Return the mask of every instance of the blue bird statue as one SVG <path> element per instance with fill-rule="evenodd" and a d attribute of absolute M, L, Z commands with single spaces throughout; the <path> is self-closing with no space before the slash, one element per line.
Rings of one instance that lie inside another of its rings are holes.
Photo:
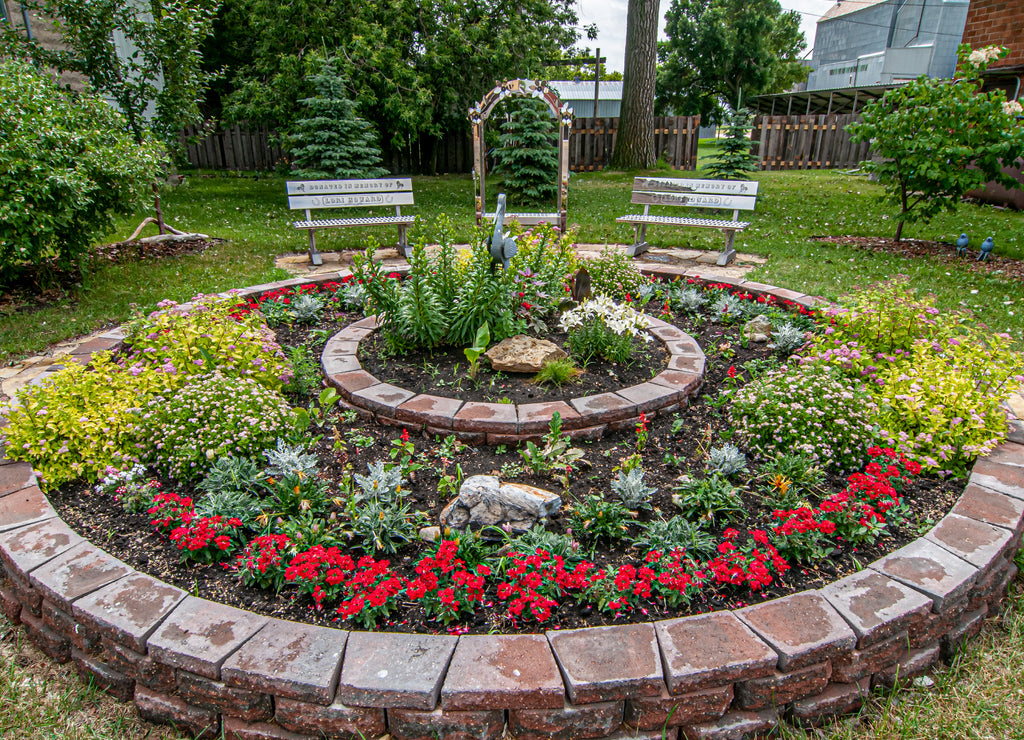
<path fill-rule="evenodd" d="M 994 239 L 990 236 L 985 239 L 981 246 L 978 258 L 978 261 L 987 261 L 994 247 Z"/>
<path fill-rule="evenodd" d="M 966 233 L 962 233 L 956 240 L 956 255 L 959 257 L 965 257 L 968 253 L 969 239 Z"/>
<path fill-rule="evenodd" d="M 510 260 L 517 253 L 517 246 L 514 240 L 503 233 L 503 223 L 506 205 L 506 196 L 503 192 L 497 196 L 497 206 L 495 214 L 495 223 L 493 235 L 488 240 L 489 249 L 493 266 L 501 263 L 503 270 L 507 272 Z"/>

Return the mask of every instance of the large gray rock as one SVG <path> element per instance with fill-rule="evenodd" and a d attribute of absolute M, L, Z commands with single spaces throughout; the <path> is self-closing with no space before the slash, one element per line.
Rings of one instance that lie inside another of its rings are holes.
<path fill-rule="evenodd" d="M 537 373 L 550 361 L 567 358 L 568 354 L 551 341 L 517 334 L 498 343 L 485 352 L 493 370 L 502 372 L 525 373 Z"/>
<path fill-rule="evenodd" d="M 768 318 L 763 315 L 758 315 L 746 323 L 743 330 L 743 334 L 750 342 L 761 343 L 767 342 L 771 337 L 772 333 L 772 327 Z"/>
<path fill-rule="evenodd" d="M 508 528 L 515 533 L 525 532 L 541 519 L 552 516 L 560 509 L 562 502 L 558 495 L 535 487 L 517 483 L 501 483 L 496 476 L 476 475 L 468 478 L 463 482 L 458 496 L 445 507 L 440 516 L 441 526 L 459 530 L 469 527 L 473 529 L 491 526 Z"/>

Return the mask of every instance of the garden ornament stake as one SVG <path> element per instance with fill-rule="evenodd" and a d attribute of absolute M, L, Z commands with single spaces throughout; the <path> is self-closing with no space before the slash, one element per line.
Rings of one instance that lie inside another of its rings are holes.
<path fill-rule="evenodd" d="M 987 261 L 994 247 L 994 240 L 992 236 L 985 239 L 981 246 L 981 249 L 977 259 L 980 261 Z"/>
<path fill-rule="evenodd" d="M 959 257 L 966 257 L 968 253 L 969 239 L 966 233 L 962 233 L 956 240 L 956 255 Z"/>
<path fill-rule="evenodd" d="M 507 272 L 510 260 L 517 253 L 517 246 L 514 240 L 503 232 L 503 225 L 506 203 L 506 196 L 503 192 L 497 196 L 497 206 L 495 214 L 494 229 L 493 235 L 488 240 L 492 264 L 502 264 L 503 270 Z"/>

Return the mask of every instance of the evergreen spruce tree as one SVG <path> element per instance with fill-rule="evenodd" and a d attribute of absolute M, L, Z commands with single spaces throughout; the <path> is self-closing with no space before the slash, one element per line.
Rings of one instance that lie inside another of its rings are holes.
<path fill-rule="evenodd" d="M 727 136 L 719 142 L 718 153 L 711 158 L 705 169 L 712 177 L 724 179 L 749 179 L 748 173 L 755 172 L 759 169 L 758 158 L 753 152 L 753 144 L 748 136 L 752 127 L 753 117 L 747 108 L 740 108 L 734 111 L 726 111 L 724 127 Z"/>
<path fill-rule="evenodd" d="M 555 138 L 554 120 L 547 105 L 541 100 L 534 98 L 525 98 L 503 125 L 498 148 L 495 152 L 496 170 L 504 174 L 504 187 L 511 201 L 527 204 L 540 204 L 554 197 L 557 192 L 558 153 Z"/>
<path fill-rule="evenodd" d="M 355 103 L 348 97 L 343 79 L 333 59 L 326 59 L 321 69 L 312 79 L 316 92 L 315 96 L 301 100 L 306 111 L 285 141 L 297 168 L 294 174 L 303 178 L 332 179 L 368 178 L 388 176 L 388 171 L 380 166 L 381 154 L 374 126 L 357 115 Z"/>

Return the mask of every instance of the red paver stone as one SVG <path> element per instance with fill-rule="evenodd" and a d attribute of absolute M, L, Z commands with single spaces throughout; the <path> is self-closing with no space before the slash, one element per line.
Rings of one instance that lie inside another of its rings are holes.
<path fill-rule="evenodd" d="M 943 638 L 943 646 L 946 657 L 952 657 L 965 641 L 977 635 L 980 631 L 988 614 L 988 604 L 983 604 L 977 609 L 962 616 L 958 626 Z"/>
<path fill-rule="evenodd" d="M 796 700 L 791 705 L 792 715 L 798 718 L 816 724 L 824 719 L 855 711 L 862 705 L 864 698 L 870 695 L 870 677 L 855 683 L 832 683 L 824 691 L 817 695 Z"/>
<path fill-rule="evenodd" d="M 954 514 L 950 514 L 945 517 L 926 535 L 926 539 L 935 542 L 983 571 L 1020 545 L 1019 538 L 1005 529 Z"/>
<path fill-rule="evenodd" d="M 172 690 L 176 684 L 176 677 L 174 668 L 157 663 L 146 655 L 134 651 L 118 642 L 103 638 L 102 643 L 105 659 L 115 669 L 133 678 L 143 685 L 155 691 L 166 692 Z"/>
<path fill-rule="evenodd" d="M 84 540 L 59 518 L 52 518 L 41 522 L 10 531 L 0 535 L 0 559 L 10 568 L 27 576 L 29 572 L 80 543 Z"/>
<path fill-rule="evenodd" d="M 963 516 L 1007 528 L 1019 535 L 1024 533 L 1024 499 L 1019 499 L 974 485 L 968 485 L 951 512 Z"/>
<path fill-rule="evenodd" d="M 675 326 L 667 323 L 661 326 L 650 326 L 649 333 L 666 343 L 673 342 L 686 342 L 690 337 L 687 333 Z"/>
<path fill-rule="evenodd" d="M 388 710 L 388 724 L 390 733 L 394 740 L 494 740 L 502 736 L 504 726 L 504 712 L 500 710 L 480 711 L 446 711 L 436 710 L 431 712 L 407 709 Z"/>
<path fill-rule="evenodd" d="M 81 542 L 30 573 L 31 585 L 65 612 L 72 613 L 71 602 L 133 572 L 130 567 L 87 542 Z"/>
<path fill-rule="evenodd" d="M 187 671 L 177 670 L 176 675 L 177 694 L 188 703 L 216 709 L 226 715 L 235 716 L 248 721 L 263 721 L 273 717 L 273 702 L 269 694 L 231 687 L 220 681 L 216 681 Z"/>
<path fill-rule="evenodd" d="M 624 701 L 594 703 L 577 706 L 566 703 L 562 709 L 509 709 L 509 735 L 520 740 L 574 740 L 588 738 L 602 738 L 612 733 L 622 725 L 624 712 Z"/>
<path fill-rule="evenodd" d="M 669 728 L 706 722 L 722 717 L 734 699 L 734 689 L 732 683 L 722 686 L 710 688 L 673 697 L 665 690 L 659 697 L 638 697 L 626 701 L 625 725 L 643 730 L 656 730 L 663 727 Z"/>
<path fill-rule="evenodd" d="M 564 679 L 571 702 L 575 704 L 611 701 L 641 696 L 659 696 L 665 688 L 657 640 L 653 625 L 648 623 L 559 631 L 548 631 L 547 636 Z"/>
<path fill-rule="evenodd" d="M 356 371 L 338 373 L 330 376 L 331 384 L 336 387 L 344 398 L 350 398 L 353 393 L 380 383 L 378 379 L 363 370 L 354 370 Z"/>
<path fill-rule="evenodd" d="M 411 391 L 386 383 L 381 383 L 352 393 L 351 402 L 364 407 L 375 413 L 393 417 L 397 408 L 403 403 L 417 395 Z"/>
<path fill-rule="evenodd" d="M 702 383 L 702 376 L 691 372 L 683 372 L 676 370 L 669 369 L 660 373 L 650 381 L 654 383 L 678 390 L 684 395 L 688 397 L 693 396 L 700 387 Z"/>
<path fill-rule="evenodd" d="M 377 317 L 374 315 L 365 317 L 357 321 L 350 325 L 350 327 L 363 329 L 374 330 L 378 327 Z"/>
<path fill-rule="evenodd" d="M 23 609 L 20 615 L 20 621 L 26 632 L 35 645 L 48 656 L 59 663 L 67 663 L 71 658 L 71 643 L 66 637 L 44 624 L 42 619 L 30 613 L 27 609 Z"/>
<path fill-rule="evenodd" d="M 215 710 L 192 706 L 175 696 L 154 691 L 136 684 L 134 699 L 140 715 L 146 720 L 161 724 L 169 724 L 186 729 L 196 738 L 213 738 L 220 734 L 219 715 Z"/>
<path fill-rule="evenodd" d="M 515 434 L 518 430 L 518 418 L 515 404 L 504 404 L 473 402 L 466 402 L 455 416 L 454 428 L 466 432 L 483 432 L 495 434 Z"/>
<path fill-rule="evenodd" d="M 327 705 L 333 701 L 342 659 L 349 633 L 336 629 L 273 619 L 226 660 L 221 670 L 222 679 L 229 685 L 256 690 L 268 691 L 278 696 Z"/>
<path fill-rule="evenodd" d="M 0 466 L 0 497 L 37 483 L 32 467 L 27 463 L 14 463 L 6 465 Z"/>
<path fill-rule="evenodd" d="M 18 490 L 0 498 L 0 533 L 31 523 L 54 517 L 56 513 L 50 505 L 38 486 L 33 485 Z"/>
<path fill-rule="evenodd" d="M 214 679 L 220 679 L 220 667 L 226 659 L 230 655 L 267 623 L 268 619 L 242 610 L 190 596 L 175 609 L 162 625 L 148 640 L 149 655 L 161 663 Z"/>
<path fill-rule="evenodd" d="M 908 633 L 897 634 L 863 649 L 850 651 L 834 658 L 831 663 L 832 667 L 831 681 L 841 683 L 849 683 L 857 681 L 897 662 L 902 656 L 908 645 Z"/>
<path fill-rule="evenodd" d="M 811 664 L 825 661 L 845 650 L 853 648 L 857 640 L 856 636 L 844 620 L 819 592 L 809 591 L 744 608 L 735 614 L 779 653 L 779 670 L 792 671 Z"/>
<path fill-rule="evenodd" d="M 702 379 L 705 373 L 706 365 L 706 359 L 703 357 L 699 357 L 683 355 L 674 355 L 668 360 L 667 369 L 688 373 L 698 376 Z"/>
<path fill-rule="evenodd" d="M 385 715 L 382 709 L 351 707 L 346 706 L 337 701 L 329 706 L 278 697 L 275 701 L 276 711 L 276 719 L 279 725 L 294 732 L 349 738 L 350 737 L 375 738 L 385 733 Z"/>
<path fill-rule="evenodd" d="M 338 699 L 349 705 L 394 708 L 404 708 L 431 711 L 436 707 L 443 680 L 458 640 L 455 636 L 391 633 L 353 632 L 350 637 L 339 684 Z"/>
<path fill-rule="evenodd" d="M 973 586 L 977 576 L 977 569 L 938 545 L 924 539 L 920 539 L 873 563 L 870 567 L 922 592 L 933 600 L 935 611 L 942 612 L 963 599 Z"/>
<path fill-rule="evenodd" d="M 614 393 L 604 393 L 595 395 L 571 399 L 570 403 L 579 414 L 585 417 L 588 424 L 605 424 L 609 422 L 635 418 L 639 412 L 635 403 L 629 401 L 621 396 Z"/>
<path fill-rule="evenodd" d="M 584 425 L 584 420 L 579 413 L 566 403 L 562 401 L 539 403 L 517 405 L 519 429 L 520 434 L 544 433 L 549 430 L 550 422 L 555 412 L 561 414 L 563 430 L 569 430 L 579 428 Z"/>
<path fill-rule="evenodd" d="M 737 740 L 741 738 L 755 737 L 760 733 L 766 733 L 779 725 L 779 719 L 777 713 L 770 709 L 759 712 L 739 711 L 728 711 L 722 718 L 714 722 L 699 724 L 682 728 L 680 737 L 684 740 Z"/>
<path fill-rule="evenodd" d="M 911 623 L 924 618 L 932 609 L 932 600 L 917 591 L 880 573 L 868 569 L 859 572 L 828 585 L 821 589 L 822 594 L 850 625 L 858 637 L 858 647 L 864 648 L 906 630 Z"/>
<path fill-rule="evenodd" d="M 402 404 L 397 410 L 396 414 L 399 421 L 413 423 L 417 425 L 426 424 L 448 430 L 452 428 L 454 417 L 463 404 L 462 400 L 425 394 L 420 394 Z"/>
<path fill-rule="evenodd" d="M 636 405 L 639 412 L 645 412 L 654 411 L 676 403 L 683 394 L 676 388 L 671 388 L 651 382 L 647 382 L 621 389 L 616 393 Z"/>
<path fill-rule="evenodd" d="M 738 683 L 736 689 L 739 708 L 747 710 L 759 710 L 771 707 L 780 707 L 796 699 L 820 693 L 828 685 L 832 667 L 827 661 L 788 672 L 776 672 L 772 675 Z"/>
<path fill-rule="evenodd" d="M 84 682 L 91 683 L 121 701 L 127 702 L 133 698 L 135 683 L 132 678 L 112 668 L 106 663 L 91 656 L 76 648 L 73 648 L 71 654 L 76 670 Z"/>
<path fill-rule="evenodd" d="M 768 675 L 775 669 L 779 658 L 778 653 L 762 640 L 731 612 L 716 612 L 690 617 L 656 622 L 655 627 L 658 639 L 668 687 L 671 693 L 676 695 L 689 693 L 705 686 L 733 682 L 741 677 L 750 678 Z"/>
<path fill-rule="evenodd" d="M 1013 466 L 1020 468 L 1024 468 L 1024 444 L 1017 444 L 1009 442 L 1004 442 L 998 446 L 988 455 L 983 459 L 989 463 Z"/>
<path fill-rule="evenodd" d="M 461 710 L 523 708 L 558 708 L 564 705 L 565 692 L 560 674 L 547 639 L 541 635 L 468 635 L 461 637 L 454 653 L 441 694 L 442 705 L 445 710 Z"/>
<path fill-rule="evenodd" d="M 274 724 L 259 722 L 251 723 L 235 717 L 225 717 L 222 724 L 223 740 L 319 740 L 320 736 L 308 735 L 291 732 Z"/>
<path fill-rule="evenodd" d="M 971 483 L 1012 496 L 1019 499 L 1024 499 L 1024 468 L 1017 465 L 1010 465 L 995 463 L 985 458 L 981 458 L 976 462 L 969 479 Z"/>
<path fill-rule="evenodd" d="M 140 573 L 131 574 L 81 598 L 72 605 L 72 612 L 76 620 L 92 627 L 103 636 L 122 643 L 139 652 L 145 652 L 147 639 L 163 620 L 186 595 L 182 590 Z"/>

